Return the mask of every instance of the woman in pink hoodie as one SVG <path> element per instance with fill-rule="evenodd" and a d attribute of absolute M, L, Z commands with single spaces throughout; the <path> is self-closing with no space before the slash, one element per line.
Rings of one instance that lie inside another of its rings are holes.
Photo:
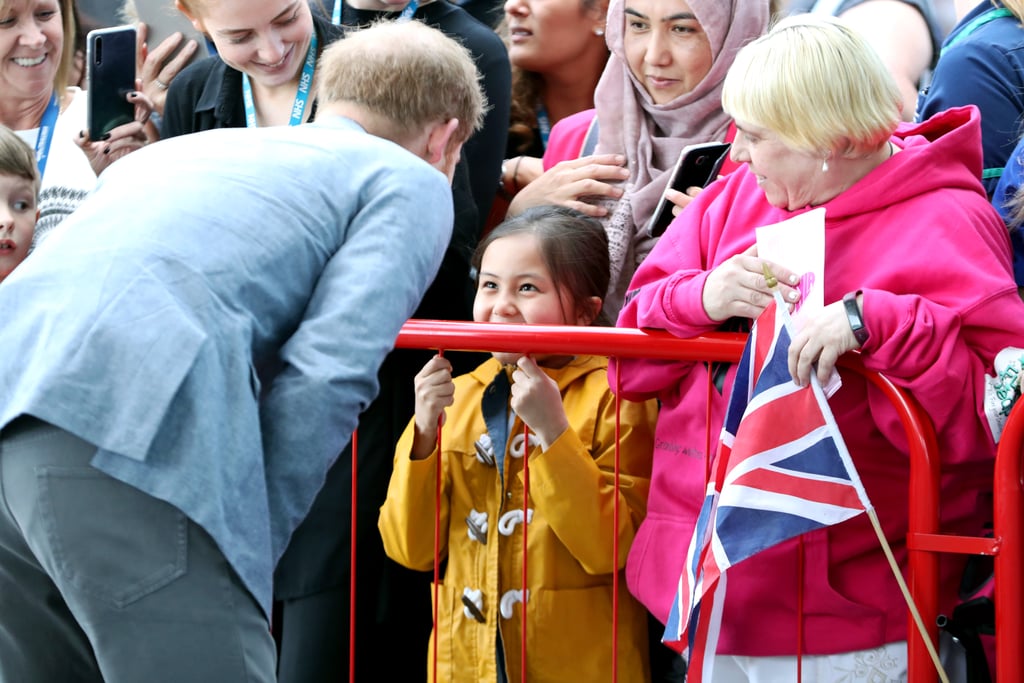
<path fill-rule="evenodd" d="M 819 206 L 825 208 L 824 308 L 807 318 L 794 338 L 788 364 L 796 382 L 806 384 L 812 371 L 827 379 L 840 355 L 858 348 L 866 368 L 883 373 L 917 398 L 935 424 L 942 456 L 942 528 L 952 533 L 977 533 L 984 522 L 995 448 L 982 408 L 984 377 L 998 351 L 1024 338 L 1024 309 L 1011 274 L 1009 240 L 978 179 L 982 163 L 978 112 L 973 106 L 948 110 L 921 124 L 900 124 L 900 96 L 886 69 L 865 41 L 833 19 L 804 15 L 785 20 L 740 52 L 724 82 L 723 103 L 739 130 L 730 153 L 746 166 L 706 188 L 675 220 L 632 278 L 618 326 L 664 329 L 688 338 L 756 317 L 772 299 L 755 243 L 755 228 L 780 222 Z M 795 677 L 799 626 L 802 630 L 803 671 L 815 680 L 839 680 L 856 666 L 887 681 L 906 676 L 907 607 L 866 515 L 800 537 L 776 546 L 730 568 L 714 680 L 765 681 Z M 662 621 L 666 620 L 705 491 L 707 429 L 717 437 L 734 377 L 730 370 L 711 392 L 711 425 L 707 425 L 708 367 L 699 363 L 623 360 L 611 367 L 628 399 L 661 399 L 648 513 L 633 544 L 627 567 L 628 588 Z M 862 377 L 846 372 L 829 403 L 898 562 L 906 563 L 908 453 L 902 426 L 888 400 Z M 943 595 L 952 599 L 963 561 L 942 562 Z M 797 273 L 772 263 L 784 297 L 795 302 Z"/>

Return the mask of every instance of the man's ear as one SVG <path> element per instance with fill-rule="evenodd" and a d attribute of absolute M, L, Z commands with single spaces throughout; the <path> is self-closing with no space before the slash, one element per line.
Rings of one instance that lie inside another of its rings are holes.
<path fill-rule="evenodd" d="M 175 0 L 175 5 L 178 11 L 182 13 L 192 24 L 197 31 L 204 34 L 206 33 L 201 21 L 192 15 L 179 0 Z"/>
<path fill-rule="evenodd" d="M 445 158 L 449 141 L 457 128 L 459 123 L 458 119 L 453 118 L 444 123 L 432 124 L 428 132 L 427 143 L 427 161 L 432 165 L 436 166 L 442 162 Z"/>

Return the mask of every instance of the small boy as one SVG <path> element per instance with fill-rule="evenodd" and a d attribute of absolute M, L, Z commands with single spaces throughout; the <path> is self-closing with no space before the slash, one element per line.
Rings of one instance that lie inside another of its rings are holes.
<path fill-rule="evenodd" d="M 5 126 L 0 125 L 0 282 L 4 279 L 26 258 L 32 243 L 35 227 L 39 214 L 37 203 L 41 180 L 38 171 L 33 150 L 16 134 Z"/>

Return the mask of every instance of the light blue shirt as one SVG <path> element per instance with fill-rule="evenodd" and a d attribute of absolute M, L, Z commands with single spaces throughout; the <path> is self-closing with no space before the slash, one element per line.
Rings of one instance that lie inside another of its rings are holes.
<path fill-rule="evenodd" d="M 377 389 L 376 370 L 435 275 L 450 238 L 453 219 L 450 188 L 444 175 L 397 145 L 368 134 L 350 119 L 324 118 L 303 126 L 213 130 L 160 142 L 121 159 L 105 171 L 95 192 L 34 254 L 0 285 L 0 350 L 0 426 L 25 413 L 54 424 L 98 446 L 93 465 L 116 478 L 176 506 L 210 534 L 268 615 L 273 567 Z"/>

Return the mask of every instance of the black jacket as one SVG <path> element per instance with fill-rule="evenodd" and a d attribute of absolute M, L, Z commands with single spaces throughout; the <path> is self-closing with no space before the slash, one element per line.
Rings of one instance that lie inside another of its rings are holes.
<path fill-rule="evenodd" d="M 481 76 L 481 85 L 490 107 L 485 114 L 482 128 L 471 136 L 463 148 L 462 157 L 467 162 L 473 199 L 479 215 L 479 227 L 482 231 L 497 189 L 508 132 L 511 102 L 511 67 L 505 45 L 492 29 L 482 24 L 460 7 L 445 0 L 435 0 L 427 4 L 420 4 L 414 15 L 415 19 L 439 30 L 462 43 L 471 54 Z M 357 9 L 344 4 L 341 15 L 341 25 L 348 27 L 365 26 L 377 20 L 395 17 L 396 13 Z"/>

